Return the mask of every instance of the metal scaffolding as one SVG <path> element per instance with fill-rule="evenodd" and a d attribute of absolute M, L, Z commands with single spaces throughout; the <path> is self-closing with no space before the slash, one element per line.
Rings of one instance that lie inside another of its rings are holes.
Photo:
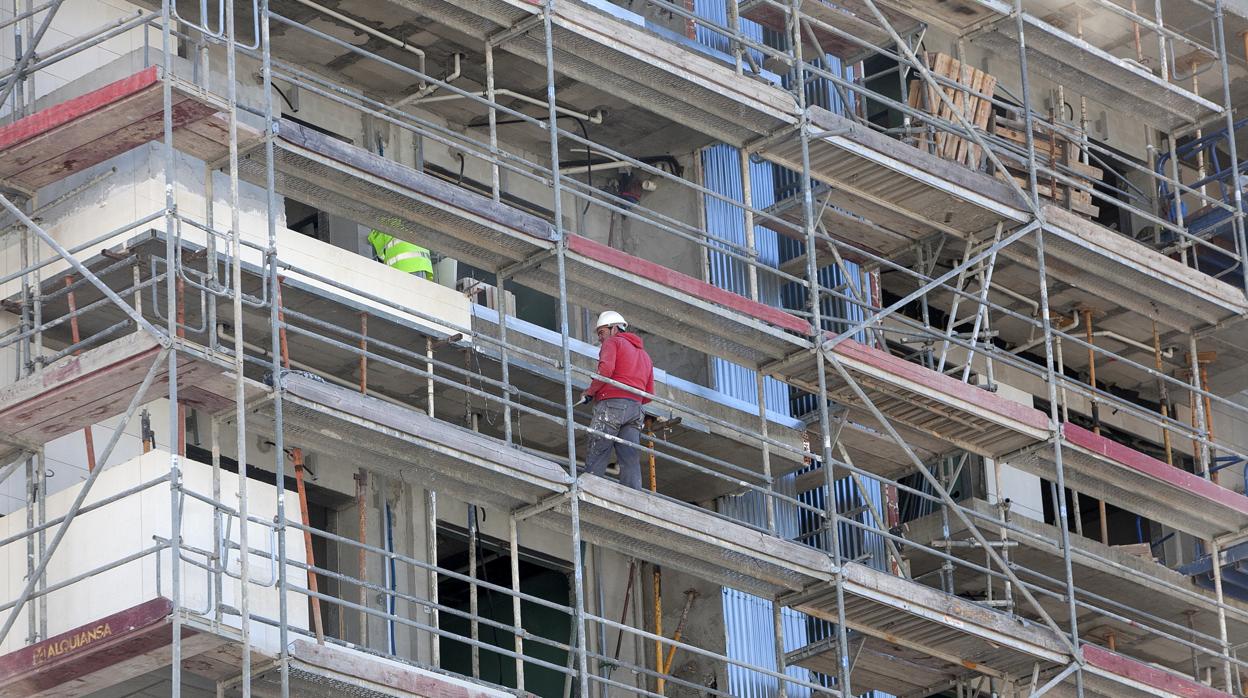
<path fill-rule="evenodd" d="M 1248 460 L 1248 445 L 1220 424 L 1248 417 L 1229 386 L 1244 358 L 1248 265 L 1230 54 L 1223 0 L 1151 7 L 1090 0 L 1056 20 L 1042 2 L 963 0 L 960 14 L 923 0 L 725 0 L 721 18 L 681 0 L 648 0 L 649 25 L 600 0 L 406 0 L 392 8 L 421 20 L 423 40 L 366 21 L 364 9 L 299 0 L 154 2 L 50 49 L 40 44 L 63 4 L 23 1 L 0 26 L 14 35 L 13 66 L 0 74 L 8 124 L 0 128 L 0 202 L 20 259 L 0 276 L 13 324 L 0 338 L 17 377 L 0 391 L 0 482 L 25 474 L 25 526 L 0 542 L 24 547 L 27 563 L 16 597 L 0 600 L 0 643 L 24 620 L 28 647 L 50 640 L 48 597 L 139 560 L 154 561 L 162 605 L 144 623 L 161 624 L 171 696 L 195 683 L 189 659 L 213 666 L 217 696 L 410 690 L 420 681 L 482 680 L 482 654 L 496 654 L 507 692 L 522 694 L 538 670 L 560 676 L 565 695 L 734 695 L 674 669 L 673 654 L 760 677 L 776 696 L 889 694 L 991 696 L 1242 695 L 1248 604 L 1226 593 L 1223 567 L 1248 530 L 1248 498 L 1218 477 Z M 497 303 L 459 319 L 424 304 L 355 287 L 287 249 L 286 199 L 418 244 L 492 274 Z M 755 402 L 726 415 L 709 410 L 705 387 L 640 391 L 595 373 L 581 314 L 615 304 L 648 334 L 755 372 Z M 577 392 L 595 378 L 650 401 L 654 414 L 644 443 L 651 493 L 578 474 L 588 436 L 604 438 L 577 409 Z M 661 569 L 769 600 L 774 632 L 767 657 L 731 657 L 721 639 L 684 634 L 695 592 L 665 633 Z M 129 555 L 50 581 L 47 568 L 78 518 L 167 488 L 168 533 Z M 162 202 L 120 226 L 62 241 L 57 207 L 118 177 L 137 148 L 150 155 Z M 168 472 L 104 496 L 93 489 L 142 408 L 167 400 Z M 729 196 L 642 153 L 633 138 L 665 138 L 664 128 L 699 146 L 722 142 L 738 148 L 742 196 Z M 597 181 L 594 169 L 620 170 L 741 218 L 744 241 Z M 143 38 L 140 58 L 59 91 L 37 92 L 39 72 L 126 33 Z M 923 49 L 930 29 L 1018 65 L 997 93 L 938 67 Z M 44 444 L 86 430 L 93 467 L 60 514 L 48 516 Z M 356 529 L 311 522 L 305 478 L 312 469 L 355 476 Z M 1110 546 L 1108 505 L 1155 524 L 1185 557 L 1157 564 L 1150 533 L 1146 561 Z M 1147 161 L 1091 137 L 1087 100 L 1131 111 L 1146 130 Z M 537 556 L 539 530 L 567 547 L 541 553 L 567 568 L 565 602 L 522 590 L 521 565 Z M 1052 523 L 1017 517 L 998 489 L 1005 466 L 1036 476 Z M 661 262 L 665 245 L 728 261 L 745 279 L 736 291 Z M 211 491 L 187 484 L 189 413 L 209 419 Z M 796 184 L 785 202 L 754 206 L 751 159 L 791 170 Z M 554 331 L 524 329 L 506 298 L 518 286 L 555 300 Z M 765 380 L 775 379 L 813 406 L 800 429 L 781 425 L 768 410 Z M 468 505 L 464 567 L 441 564 L 438 532 Z M 785 610 L 830 624 L 828 634 L 795 651 L 785 643 Z M 597 102 L 602 94 L 643 116 L 646 133 L 615 136 Z M 365 143 L 339 138 L 295 106 L 302 101 L 364 127 Z M 625 561 L 627 588 L 619 616 L 603 591 L 604 552 Z M 763 503 L 756 522 L 693 503 L 742 494 Z M 797 245 L 801 261 L 761 262 L 759 227 Z M 1084 36 L 1087 17 L 1113 18 L 1132 38 L 1111 47 Z M 660 249 L 639 255 L 613 243 L 611 230 L 636 223 Z M 193 505 L 211 511 L 211 548 L 187 539 L 184 515 Z M 525 626 L 537 608 L 567 619 L 567 637 L 553 640 Z M 479 510 L 508 514 L 493 557 L 486 559 Z M 1113 228 L 1075 202 L 1150 226 L 1151 237 Z M 343 65 L 361 65 L 393 84 L 387 94 L 360 86 Z M 425 166 L 426 146 L 458 157 L 459 174 Z M 995 487 L 996 502 L 959 488 L 970 470 Z M 801 307 L 768 305 L 760 288 L 792 289 Z M 395 521 L 422 541 L 412 555 L 395 549 Z M 431 58 L 438 41 L 460 42 L 442 75 Z M 1209 590 L 1168 568 L 1206 563 Z M 250 483 L 266 476 L 275 482 L 273 502 L 253 502 Z M 204 576 L 206 609 L 187 602 L 186 580 Z M 468 611 L 441 597 L 440 584 L 465 585 Z M 91 427 L 112 419 L 106 447 L 95 458 Z M 785 516 L 816 522 L 796 540 L 779 521 Z M 233 455 L 238 491 L 226 493 L 223 450 Z M 490 581 L 481 569 L 506 557 L 508 582 Z M 1095 502 L 1097 524 L 1085 532 L 1081 503 Z M 464 678 L 446 669 L 455 653 L 468 655 Z M 998 391 L 1001 384 L 1029 392 L 1022 403 Z M 258 604 L 272 590 L 276 618 Z M 1033 86 L 1045 79 L 1056 109 Z"/>

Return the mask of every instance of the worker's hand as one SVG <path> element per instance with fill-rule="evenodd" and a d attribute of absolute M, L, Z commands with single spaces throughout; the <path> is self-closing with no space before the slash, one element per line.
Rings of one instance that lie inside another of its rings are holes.
<path fill-rule="evenodd" d="M 577 406 L 584 405 L 589 403 L 593 400 L 592 396 L 583 393 L 578 402 L 574 404 Z"/>

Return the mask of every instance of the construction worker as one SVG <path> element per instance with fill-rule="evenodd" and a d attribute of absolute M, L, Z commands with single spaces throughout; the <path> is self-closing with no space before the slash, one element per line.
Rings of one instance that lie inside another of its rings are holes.
<path fill-rule="evenodd" d="M 383 232 L 373 229 L 368 236 L 368 240 L 373 246 L 376 258 L 387 265 L 400 271 L 417 275 L 427 280 L 433 280 L 433 268 L 429 250 L 415 244 L 401 240 Z"/>
<path fill-rule="evenodd" d="M 638 448 L 643 421 L 642 405 L 650 401 L 647 397 L 595 379 L 582 396 L 580 404 L 593 401 L 594 408 L 586 462 L 587 473 L 604 476 L 613 449 L 617 458 L 620 483 L 635 489 L 643 489 Z M 597 318 L 596 331 L 600 346 L 597 374 L 650 395 L 654 390 L 653 365 L 640 337 L 626 331 L 627 323 L 617 311 L 605 311 Z M 618 437 L 626 444 L 608 438 L 603 434 Z"/>

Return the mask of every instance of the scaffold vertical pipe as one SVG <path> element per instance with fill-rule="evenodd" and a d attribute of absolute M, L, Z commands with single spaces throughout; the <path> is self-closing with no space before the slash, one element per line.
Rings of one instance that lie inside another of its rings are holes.
<path fill-rule="evenodd" d="M 439 597 L 437 568 L 438 556 L 437 531 L 437 496 L 435 491 L 425 489 L 424 494 L 426 538 L 426 557 L 430 565 L 428 569 L 428 579 L 431 616 L 431 626 L 436 629 L 440 627 Z M 441 635 L 435 632 L 430 635 L 430 650 L 431 666 L 440 667 L 441 663 Z"/>
<path fill-rule="evenodd" d="M 1205 388 L 1202 383 L 1200 362 L 1198 349 L 1194 335 L 1188 335 L 1188 354 L 1191 386 L 1189 391 L 1192 422 L 1196 437 L 1193 441 L 1194 456 L 1197 462 L 1197 473 L 1205 479 L 1215 479 L 1211 467 L 1209 447 L 1209 416 L 1205 411 L 1206 402 L 1201 394 Z"/>
<path fill-rule="evenodd" d="M 489 145 L 491 156 L 490 166 L 491 172 L 491 198 L 496 202 L 500 201 L 501 193 L 500 171 L 498 163 L 498 140 L 495 81 L 494 60 L 494 44 L 487 36 L 485 43 L 484 53 L 486 80 L 486 95 L 489 106 L 488 111 Z M 502 279 L 497 279 L 501 294 Z"/>
<path fill-rule="evenodd" d="M 825 475 L 825 515 L 831 541 L 831 551 L 836 569 L 834 579 L 837 614 L 837 637 L 838 667 L 837 688 L 843 697 L 853 695 L 849 659 L 845 609 L 843 561 L 841 553 L 834 473 L 833 446 L 827 394 L 827 381 L 823 343 L 824 336 L 818 268 L 815 212 L 811 182 L 809 115 L 806 94 L 806 75 L 801 32 L 801 0 L 791 0 L 790 7 L 792 26 L 791 40 L 794 57 L 793 89 L 799 112 L 798 132 L 800 141 L 801 169 L 800 174 L 808 292 L 812 326 L 811 337 L 815 354 L 818 379 L 817 401 L 821 440 L 820 455 Z M 785 684 L 781 679 L 779 696 L 785 698 Z M 783 654 L 782 646 L 777 653 Z"/>
<path fill-rule="evenodd" d="M 1035 229 L 1038 283 L 1040 288 L 1040 311 L 1045 350 L 1046 381 L 1048 393 L 1050 429 L 1055 469 L 1054 488 L 1057 494 L 1056 515 L 1061 541 L 1069 630 L 1075 662 L 1080 666 L 1075 672 L 1076 697 L 1084 698 L 1084 687 L 1079 635 L 1069 527 L 1067 518 L 1065 478 L 1062 446 L 1063 433 L 1059 419 L 1057 389 L 1059 378 L 1055 368 L 1053 331 L 1045 256 L 1045 230 L 1039 200 L 1035 146 L 1022 0 L 1014 0 L 1014 17 L 1019 45 L 1021 92 L 1028 170 L 1028 183 L 1033 213 L 1039 224 Z"/>
<path fill-rule="evenodd" d="M 496 274 L 497 287 L 495 296 L 496 300 L 499 332 L 499 342 L 503 404 L 504 438 L 505 445 L 509 446 L 513 445 L 512 404 L 513 391 L 510 381 L 510 354 L 508 342 L 507 311 L 506 276 L 502 272 Z M 493 119 L 495 112 L 492 107 L 489 111 Z"/>
<path fill-rule="evenodd" d="M 757 398 L 761 440 L 763 473 L 768 489 L 768 495 L 766 499 L 765 508 L 767 531 L 778 536 L 779 532 L 776 521 L 774 490 L 775 485 L 773 476 L 769 438 L 769 425 L 766 402 L 765 377 L 761 371 L 755 371 Z"/>
<path fill-rule="evenodd" d="M 1233 691 L 1229 641 L 1223 590 L 1222 562 L 1219 543 L 1213 539 L 1210 543 L 1210 559 L 1217 609 L 1220 649 L 1223 659 L 1222 663 L 1224 684 L 1225 689 L 1228 693 Z"/>
<path fill-rule="evenodd" d="M 223 604 L 219 601 L 223 598 L 226 549 L 222 541 L 222 511 L 216 507 L 213 512 L 213 552 L 216 557 L 213 575 L 213 592 L 218 602 L 213 610 L 213 619 L 214 629 L 220 626 L 224 613 Z M 215 417 L 210 420 L 210 464 L 212 471 L 212 497 L 215 502 L 222 502 L 221 476 L 220 420 Z"/>
<path fill-rule="evenodd" d="M 285 459 L 282 380 L 281 365 L 279 308 L 276 301 L 279 283 L 277 257 L 277 204 L 274 137 L 277 123 L 274 112 L 272 69 L 270 9 L 269 0 L 259 0 L 257 8 L 259 14 L 262 94 L 265 121 L 264 126 L 266 220 L 266 248 L 268 296 L 272 301 L 270 305 L 270 347 L 274 425 L 274 462 L 276 489 L 275 497 L 276 513 L 277 578 L 279 611 L 279 698 L 290 698 L 289 616 L 286 537 L 287 519 L 285 504 Z M 242 364 L 237 352 L 241 343 L 242 327 L 236 318 L 235 338 L 236 368 Z M 235 396 L 239 400 L 237 418 L 241 425 L 245 417 L 240 395 Z M 237 130 L 231 132 L 231 151 L 237 151 Z M 241 288 L 235 284 L 234 297 L 241 300 Z M 239 391 L 243 390 L 240 377 Z M 244 469 L 240 467 L 240 478 Z"/>
<path fill-rule="evenodd" d="M 30 505 L 36 496 L 37 479 L 36 464 L 34 454 L 29 454 L 26 458 L 25 470 L 26 486 L 26 524 L 27 530 L 33 529 L 35 525 L 34 518 L 34 507 Z M 26 540 L 26 556 L 27 578 L 33 576 L 37 559 L 35 545 L 37 538 L 33 535 L 27 535 Z M 36 616 L 33 607 L 27 614 L 27 643 L 32 644 L 38 640 L 38 632 Z"/>
<path fill-rule="evenodd" d="M 520 589 L 519 550 L 517 519 L 513 514 L 509 519 L 510 578 L 513 593 L 512 598 L 512 623 L 515 630 L 514 637 L 516 684 L 515 689 L 520 692 L 525 691 L 524 645 Z"/>
<path fill-rule="evenodd" d="M 176 226 L 176 156 L 174 151 L 172 110 L 173 105 L 171 80 L 165 79 L 162 83 L 162 108 L 164 181 L 166 254 L 166 276 L 165 280 L 167 323 L 167 336 L 171 341 L 176 335 L 175 240 Z M 171 448 L 170 463 L 170 529 L 169 538 L 172 615 L 171 622 L 171 697 L 181 697 L 182 654 L 181 637 L 181 539 L 180 454 Z M 179 431 L 178 417 L 177 350 L 169 350 L 164 358 L 167 362 L 169 441 L 173 443 Z M 171 75 L 173 43 L 172 28 L 172 0 L 162 0 L 162 66 L 165 76 Z M 235 103 L 231 102 L 231 118 L 233 120 Z M 96 471 L 102 471 L 106 463 L 102 461 Z M 125 427 L 117 426 L 118 433 Z M 244 698 L 249 698 L 249 693 L 243 693 Z M 136 395 L 136 402 L 142 395 Z"/>
<path fill-rule="evenodd" d="M 227 84 L 229 150 L 230 244 L 231 249 L 232 307 L 234 346 L 234 369 L 236 413 L 235 436 L 236 457 L 239 464 L 238 488 L 239 545 L 240 551 L 239 598 L 241 658 L 240 687 L 242 698 L 251 698 L 251 668 L 249 507 L 246 468 L 247 458 L 244 359 L 244 332 L 242 294 L 242 235 L 239 210 L 239 176 L 237 68 L 237 52 L 234 2 L 227 2 L 225 9 L 225 41 Z M 274 350 L 274 390 L 280 385 L 280 368 L 281 352 Z M 171 137 L 166 147 L 170 149 L 170 177 L 174 172 Z M 280 463 L 284 456 L 281 448 L 274 450 Z M 170 264 L 176 262 L 172 248 L 168 252 Z M 277 479 L 278 491 L 282 491 L 284 480 Z M 172 247 L 173 234 L 167 235 Z M 172 313 L 172 299 L 168 307 Z M 277 328 L 281 321 L 272 324 Z"/>
<path fill-rule="evenodd" d="M 749 300 L 759 301 L 758 272 L 756 264 L 759 257 L 755 238 L 752 187 L 749 155 L 745 148 L 741 148 L 737 150 L 742 188 L 743 220 L 744 239 L 748 254 L 752 260 L 747 266 L 747 288 Z"/>
<path fill-rule="evenodd" d="M 1232 229 L 1235 235 L 1235 243 L 1240 255 L 1243 288 L 1248 294 L 1248 236 L 1245 232 L 1244 218 L 1243 185 L 1235 133 L 1235 112 L 1233 108 L 1229 70 L 1229 58 L 1225 33 L 1225 0 L 1215 0 L 1215 31 L 1221 72 L 1224 114 L 1228 136 L 1227 145 L 1232 166 L 1231 170 L 1234 211 L 1232 218 Z M 1248 47 L 1248 34 L 1245 34 L 1245 46 Z"/>
<path fill-rule="evenodd" d="M 480 680 L 480 663 L 479 598 L 480 594 L 478 585 L 479 543 L 478 515 L 476 505 L 468 504 L 466 508 L 467 518 L 468 556 L 469 597 L 469 602 L 470 648 L 471 677 Z M 476 425 L 475 414 L 469 414 L 469 420 L 475 433 Z"/>
<path fill-rule="evenodd" d="M 36 522 L 40 527 L 37 537 L 36 548 L 41 559 L 46 553 L 47 545 L 46 541 L 47 499 L 47 479 L 46 456 L 45 448 L 41 445 L 35 455 L 35 478 L 36 496 L 35 503 L 38 509 Z M 48 596 L 46 590 L 48 581 L 47 576 L 43 575 L 39 577 L 36 589 L 40 594 L 38 604 L 38 622 L 37 635 L 41 638 L 48 638 L 48 614 L 47 610 Z"/>
<path fill-rule="evenodd" d="M 580 526 L 580 481 L 577 475 L 575 420 L 572 381 L 572 362 L 569 330 L 570 324 L 566 263 L 567 241 L 563 224 L 562 186 L 560 166 L 554 59 L 553 20 L 556 0 L 544 0 L 542 7 L 542 19 L 546 68 L 546 94 L 553 202 L 552 208 L 557 241 L 556 246 L 562 374 L 569 473 L 573 478 L 569 498 L 574 604 L 578 685 L 579 698 L 589 698 L 589 680 L 584 582 L 584 565 Z"/>

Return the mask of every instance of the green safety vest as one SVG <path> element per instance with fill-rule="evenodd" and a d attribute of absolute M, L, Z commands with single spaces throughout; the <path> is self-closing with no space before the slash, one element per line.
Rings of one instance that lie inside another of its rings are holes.
<path fill-rule="evenodd" d="M 428 280 L 433 278 L 433 268 L 429 251 L 425 248 L 399 239 L 377 230 L 373 230 L 368 236 L 368 240 L 373 246 L 378 258 L 389 266 L 405 273 L 419 274 Z"/>

